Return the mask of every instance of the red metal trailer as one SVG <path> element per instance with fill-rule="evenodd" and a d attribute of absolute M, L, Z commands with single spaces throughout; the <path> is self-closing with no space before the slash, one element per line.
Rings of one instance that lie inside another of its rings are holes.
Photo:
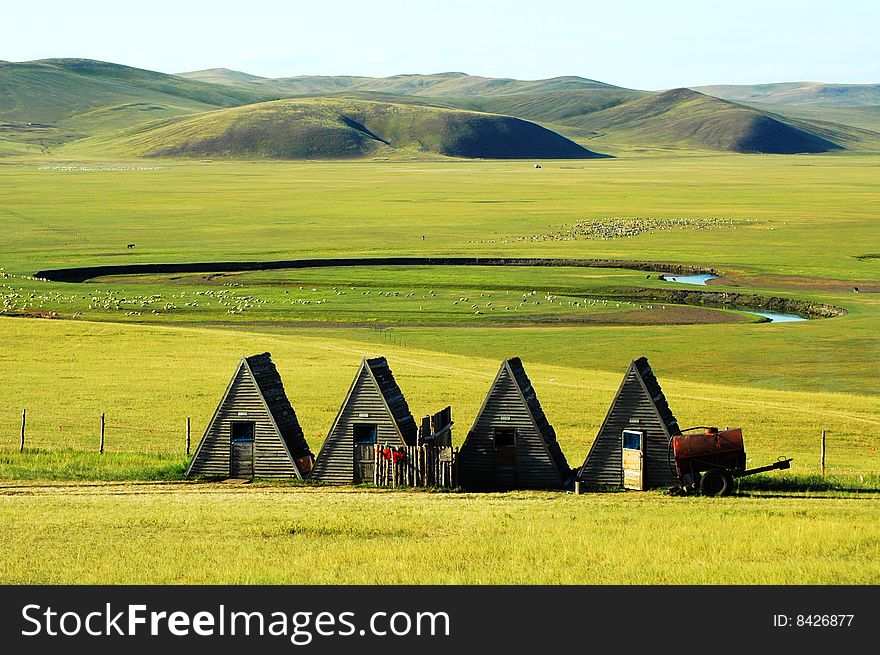
<path fill-rule="evenodd" d="M 746 456 L 741 428 L 729 428 L 721 431 L 716 427 L 706 427 L 702 426 L 685 430 L 671 438 L 670 447 L 674 457 L 675 471 L 685 491 L 694 491 L 698 489 L 706 496 L 727 496 L 733 489 L 733 479 L 768 471 L 790 468 L 791 458 L 782 458 L 769 465 L 752 469 L 746 469 Z"/>

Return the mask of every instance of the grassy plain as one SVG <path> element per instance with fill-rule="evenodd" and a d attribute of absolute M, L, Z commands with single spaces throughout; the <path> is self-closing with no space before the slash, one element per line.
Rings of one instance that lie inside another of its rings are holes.
<path fill-rule="evenodd" d="M 662 308 L 570 306 L 579 293 L 668 285 L 634 272 L 584 269 L 340 269 L 246 274 L 205 280 L 195 277 L 105 280 L 76 285 L 7 278 L 3 290 L 24 296 L 35 313 L 52 311 L 86 320 L 168 323 L 187 329 L 141 331 L 85 323 L 2 320 L 8 376 L 24 376 L 4 398 L 10 427 L 24 405 L 37 417 L 95 384 L 89 417 L 98 403 L 115 412 L 148 411 L 161 386 L 171 390 L 161 408 L 179 407 L 168 416 L 207 415 L 239 354 L 271 349 L 283 370 L 287 343 L 345 344 L 359 356 L 405 346 L 447 361 L 460 354 L 458 371 L 478 358 L 486 381 L 501 357 L 521 354 L 530 370 L 543 365 L 560 367 L 571 380 L 603 372 L 606 389 L 587 414 L 575 403 L 562 403 L 561 420 L 583 426 L 572 460 L 578 462 L 629 359 L 648 354 L 666 389 L 679 382 L 701 388 L 724 387 L 716 396 L 742 407 L 744 394 L 824 394 L 837 411 L 861 418 L 840 434 L 846 444 L 880 419 L 872 400 L 880 391 L 874 367 L 880 357 L 877 260 L 857 258 L 875 251 L 880 227 L 871 209 L 880 199 L 875 158 L 867 156 L 693 157 L 548 163 L 538 171 L 523 162 L 197 163 L 18 162 L 1 167 L 0 263 L 11 276 L 28 275 L 41 268 L 104 263 L 170 262 L 364 255 L 497 255 L 639 259 L 718 267 L 726 274 L 717 290 L 750 291 L 825 302 L 848 309 L 846 317 L 786 325 L 746 324 L 662 325 Z M 731 225 L 649 231 L 630 238 L 554 238 L 577 220 L 624 217 L 721 218 Z M 756 433 L 772 425 L 777 438 L 811 452 L 817 430 L 838 428 L 827 416 L 799 423 L 785 416 L 751 426 L 745 415 L 704 408 L 682 422 L 741 422 Z M 348 358 L 310 357 L 311 374 L 297 370 L 298 379 L 338 379 L 311 437 L 316 448 L 349 379 Z M 546 319 L 589 318 L 599 314 L 609 323 L 629 315 L 622 325 L 541 325 Z M 510 328 L 510 295 L 521 304 L 531 289 L 542 304 L 521 306 L 524 325 Z M 418 383 L 410 393 L 438 399 L 451 384 L 444 379 L 429 389 Z M 229 314 L 248 302 L 208 300 L 196 291 L 251 298 L 248 309 Z M 170 369 L 144 394 L 142 369 Z M 148 307 L 116 306 L 108 298 L 156 298 Z M 824 404 L 813 398 L 802 402 L 807 415 Z M 54 372 L 67 360 L 69 387 Z M 204 370 L 205 389 L 185 371 Z M 108 398 L 104 390 L 123 389 L 125 401 Z M 152 441 L 149 433 L 135 438 L 128 450 Z M 178 403 L 178 387 L 198 394 Z M 862 469 L 876 470 L 876 457 L 868 456 Z M 119 376 L 133 370 L 139 373 L 121 386 Z M 548 303 L 544 294 L 561 294 L 560 302 Z M 153 419 L 143 416 L 129 425 L 142 426 Z M 454 403 L 468 419 L 469 404 Z"/>
<path fill-rule="evenodd" d="M 0 491 L 0 526 L 4 540 L 0 581 L 35 583 L 260 583 L 323 584 L 327 583 L 384 584 L 430 583 L 601 584 L 880 583 L 880 525 L 876 520 L 876 496 L 776 497 L 761 494 L 725 499 L 677 499 L 655 494 L 599 494 L 576 496 L 551 493 L 443 494 L 266 487 L 243 488 L 220 485 L 4 486 Z"/>
<path fill-rule="evenodd" d="M 168 457 L 183 455 L 185 418 L 191 416 L 196 440 L 200 436 L 241 355 L 271 351 L 311 447 L 318 451 L 362 357 L 386 354 L 415 416 L 423 416 L 449 403 L 454 407 L 457 441 L 463 439 L 497 370 L 500 358 L 480 355 L 477 349 L 457 355 L 445 351 L 415 348 L 390 335 L 372 342 L 357 329 L 344 334 L 315 329 L 283 330 L 262 333 L 246 329 L 126 325 L 28 319 L 3 319 L 3 337 L 2 364 L 7 390 L 0 401 L 0 422 L 7 456 L 0 460 L 2 477 L 42 477 L 23 473 L 18 448 L 21 408 L 28 408 L 27 447 L 36 450 L 70 449 L 90 452 L 81 467 L 94 467 L 96 478 L 109 479 L 117 466 L 123 478 L 132 477 L 127 460 L 94 458 L 99 440 L 100 414 L 105 411 L 107 452 L 156 454 L 156 461 L 145 467 L 144 478 L 153 479 L 156 467 L 168 466 Z M 749 453 L 755 463 L 786 455 L 795 458 L 793 473 L 818 473 L 818 439 L 821 429 L 830 430 L 829 473 L 866 478 L 856 487 L 871 488 L 880 469 L 880 458 L 872 433 L 880 424 L 880 394 L 774 390 L 674 375 L 654 364 L 673 409 L 684 426 L 712 423 L 745 426 Z M 608 370 L 572 363 L 546 363 L 536 354 L 526 357 L 525 363 L 570 464 L 577 467 L 583 460 L 627 364 L 628 351 L 616 354 L 621 364 Z M 63 478 L 64 466 L 54 476 L 43 451 L 33 454 L 31 467 L 50 479 Z M 568 338 L 564 327 L 555 333 L 555 339 Z M 757 325 L 753 328 L 776 329 L 788 326 Z M 511 347 L 504 353 L 511 357 L 519 352 Z M 509 330 L 498 330 L 498 341 Z"/>
<path fill-rule="evenodd" d="M 4 161 L 0 178 L 4 230 L 0 237 L 0 250 L 6 270 L 23 273 L 56 266 L 161 261 L 205 261 L 392 254 L 515 254 L 542 257 L 598 257 L 657 260 L 714 265 L 728 271 L 757 272 L 864 281 L 877 279 L 877 264 L 852 258 L 876 250 L 877 157 L 848 155 L 798 156 L 718 156 L 695 154 L 661 159 L 640 158 L 546 163 L 540 171 L 521 161 L 215 163 L 151 161 L 53 160 Z M 663 231 L 630 239 L 557 241 L 528 238 L 587 217 L 719 217 L 751 223 L 729 230 Z"/>
<path fill-rule="evenodd" d="M 0 264 L 13 274 L 29 274 L 43 268 L 104 263 L 172 262 L 370 255 L 492 255 L 639 259 L 718 267 L 728 275 L 716 289 L 756 292 L 825 302 L 848 309 L 847 317 L 795 325 L 619 326 L 495 329 L 502 313 L 467 314 L 454 295 L 526 289 L 549 293 L 664 283 L 601 271 L 595 277 L 562 279 L 566 272 L 494 269 L 477 279 L 478 272 L 444 271 L 431 280 L 431 271 L 379 271 L 333 271 L 250 277 L 247 287 L 211 287 L 278 300 L 288 290 L 300 299 L 298 287 L 320 288 L 327 305 L 295 306 L 279 315 L 274 304 L 231 315 L 225 305 L 217 312 L 189 312 L 180 296 L 182 281 L 131 284 L 44 285 L 18 280 L 0 281 L 25 292 L 81 296 L 77 302 L 43 310 L 83 311 L 81 318 L 102 320 L 210 322 L 284 334 L 289 322 L 344 322 L 392 325 L 395 340 L 435 350 L 498 356 L 517 353 L 537 361 L 619 372 L 633 355 L 648 354 L 663 376 L 708 383 L 723 381 L 769 389 L 869 393 L 880 391 L 872 366 L 877 359 L 879 260 L 858 257 L 878 250 L 876 156 L 693 156 L 688 157 L 547 163 L 538 171 L 525 162 L 211 163 L 32 162 L 4 165 L 0 177 L 4 231 L 0 232 Z M 622 239 L 545 239 L 578 219 L 626 217 L 721 218 L 734 223 L 716 228 L 663 230 Z M 137 316 L 124 316 L 126 310 L 87 309 L 94 291 L 102 298 L 121 289 L 132 295 L 158 294 L 162 301 Z M 441 284 L 450 289 L 441 306 L 445 315 L 426 320 L 416 301 Z M 329 294 L 342 284 L 375 290 L 367 304 Z M 388 333 L 367 329 L 344 332 L 343 337 L 382 345 L 390 339 Z M 455 323 L 469 330 L 418 328 L 418 323 Z M 377 299 L 376 291 L 414 293 L 413 300 L 397 297 Z M 546 318 L 547 303 L 532 311 L 536 318 Z M 167 301 L 180 308 L 156 317 Z"/>
<path fill-rule="evenodd" d="M 694 582 L 878 582 L 877 429 L 880 425 L 879 260 L 859 256 L 879 252 L 877 158 L 868 156 L 695 156 L 547 163 L 538 171 L 526 162 L 201 163 L 41 159 L 6 160 L 0 167 L 0 264 L 8 274 L 0 293 L 53 297 L 64 320 L 0 317 L 0 440 L 0 489 L 1 580 L 20 582 L 416 582 L 405 566 L 376 579 L 375 551 L 419 561 L 419 582 L 677 582 L 682 575 Z M 183 465 L 184 419 L 191 415 L 197 440 L 241 355 L 271 351 L 311 446 L 317 452 L 362 355 L 385 354 L 417 417 L 452 403 L 458 443 L 464 437 L 502 357 L 521 355 L 571 466 L 581 464 L 629 359 L 647 354 L 681 424 L 743 425 L 753 464 L 791 455 L 797 481 L 818 473 L 818 433 L 829 430 L 828 470 L 851 492 L 796 493 L 749 490 L 728 500 L 668 498 L 657 493 L 575 496 L 522 493 L 491 495 L 353 492 L 298 486 L 57 486 L 45 480 L 175 479 Z M 716 289 L 764 293 L 833 304 L 847 309 L 847 316 L 794 324 L 711 323 L 694 325 L 634 324 L 540 324 L 540 320 L 575 312 L 571 305 L 531 308 L 533 322 L 513 328 L 489 309 L 478 316 L 453 303 L 462 297 L 535 291 L 550 294 L 665 284 L 628 271 L 367 269 L 256 273 L 228 279 L 107 279 L 76 286 L 21 278 L 43 268 L 114 263 L 212 261 L 360 255 L 491 255 L 638 259 L 717 267 L 726 274 Z M 615 239 L 548 238 L 580 218 L 721 218 L 734 223 L 716 228 L 661 230 Z M 210 290 L 265 298 L 239 314 L 186 307 L 182 294 Z M 113 296 L 158 296 L 182 308 L 138 317 L 103 305 Z M 623 561 L 623 538 L 645 553 L 668 553 L 635 573 Z M 304 298 L 316 287 L 328 305 L 289 305 L 275 313 L 285 291 Z M 100 412 L 107 412 L 107 456 L 96 456 Z M 20 416 L 28 407 L 28 452 L 17 453 Z M 245 551 L 257 567 L 242 575 L 230 565 Z M 446 313 L 435 321 L 417 318 L 429 301 Z M 668 560 L 688 557 L 686 570 L 667 567 Z M 392 513 L 406 518 L 383 524 L 374 517 Z"/>

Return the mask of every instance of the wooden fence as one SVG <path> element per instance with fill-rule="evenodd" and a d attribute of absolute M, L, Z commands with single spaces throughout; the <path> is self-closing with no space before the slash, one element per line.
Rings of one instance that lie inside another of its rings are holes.
<path fill-rule="evenodd" d="M 455 488 L 457 482 L 455 472 L 458 448 L 429 445 L 390 448 L 377 445 L 375 451 L 374 484 L 378 486 L 401 486 Z"/>

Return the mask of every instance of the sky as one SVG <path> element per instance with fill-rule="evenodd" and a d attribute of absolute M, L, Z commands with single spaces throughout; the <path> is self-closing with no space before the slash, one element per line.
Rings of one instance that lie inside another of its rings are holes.
<path fill-rule="evenodd" d="M 85 0 L 5 3 L 0 21 L 6 24 L 0 44 L 0 60 L 19 61 L 55 57 L 79 57 L 103 60 L 169 73 L 223 67 L 268 77 L 303 75 L 384 75 L 457 71 L 484 76 L 529 79 L 576 75 L 632 88 L 658 89 L 709 84 L 742 84 L 803 80 L 846 83 L 880 83 L 880 1 L 742 0 L 727 2 L 676 0 L 648 2 L 617 1 L 487 0 L 402 1 L 374 0 L 207 2 L 200 0 L 154 0 L 138 3 Z"/>

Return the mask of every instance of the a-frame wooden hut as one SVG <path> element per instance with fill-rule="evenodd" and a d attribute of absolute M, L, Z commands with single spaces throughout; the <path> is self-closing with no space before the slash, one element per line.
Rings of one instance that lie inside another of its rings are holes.
<path fill-rule="evenodd" d="M 313 458 L 294 411 L 285 393 L 281 379 L 269 353 L 242 358 L 211 420 L 188 468 L 186 475 L 219 476 L 233 478 L 304 478 L 311 469 Z"/>
<path fill-rule="evenodd" d="M 376 444 L 397 447 L 417 445 L 418 428 L 400 388 L 396 382 L 386 359 L 381 357 L 363 360 L 316 461 L 310 479 L 333 484 L 372 482 L 374 478 Z"/>
<path fill-rule="evenodd" d="M 645 357 L 641 357 L 630 364 L 597 436 L 578 474 L 578 481 L 585 487 L 620 487 L 639 490 L 674 485 L 679 482 L 670 463 L 669 443 L 672 436 L 681 432 L 657 379 Z"/>
<path fill-rule="evenodd" d="M 471 429 L 459 452 L 457 466 L 459 484 L 462 488 L 480 490 L 505 489 L 557 489 L 567 486 L 570 470 L 556 438 L 555 432 L 548 420 L 519 358 L 512 358 L 502 363 Z"/>

